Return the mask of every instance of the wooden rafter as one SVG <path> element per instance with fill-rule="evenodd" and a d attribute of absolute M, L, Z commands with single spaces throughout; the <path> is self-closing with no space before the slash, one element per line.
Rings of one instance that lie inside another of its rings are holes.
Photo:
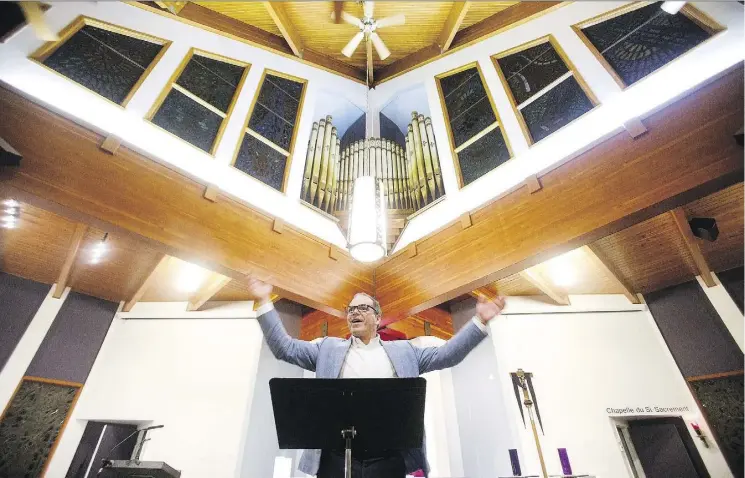
<path fill-rule="evenodd" d="M 69 279 L 81 244 L 88 228 L 86 224 L 77 223 L 69 245 L 66 257 L 56 283 L 55 289 L 53 293 L 53 297 L 59 299 L 62 295 Z"/>
<path fill-rule="evenodd" d="M 624 294 L 631 303 L 636 304 L 640 303 L 639 297 L 635 294 L 633 289 L 621 274 L 619 270 L 615 266 L 600 250 L 595 244 L 589 244 L 583 248 L 587 256 L 595 265 L 599 269 L 608 277 L 617 282 L 622 289 Z"/>
<path fill-rule="evenodd" d="M 286 12 L 284 2 L 277 2 L 265 1 L 263 4 L 277 27 L 295 55 L 301 58 L 303 57 L 303 44 L 297 30 L 290 20 Z"/>
<path fill-rule="evenodd" d="M 144 295 L 152 283 L 157 273 L 158 269 L 166 263 L 170 258 L 170 256 L 163 254 L 160 259 L 148 272 L 143 281 L 133 296 L 125 304 L 123 308 L 123 312 L 129 312 L 134 306 Z"/>
<path fill-rule="evenodd" d="M 712 287 L 716 285 L 715 281 L 708 264 L 704 257 L 696 238 L 691 230 L 685 213 L 681 206 L 669 211 L 680 233 L 685 245 L 692 257 L 699 273 L 707 287 Z"/>
<path fill-rule="evenodd" d="M 570 305 L 569 299 L 566 293 L 557 288 L 536 271 L 528 269 L 519 273 L 522 277 L 540 290 L 555 302 L 560 305 Z"/>
<path fill-rule="evenodd" d="M 470 7 L 472 2 L 468 1 L 461 2 L 454 2 L 449 15 L 439 36 L 437 42 L 441 52 L 444 52 L 448 50 L 466 15 Z"/>
<path fill-rule="evenodd" d="M 208 301 L 231 281 L 231 278 L 218 273 L 213 273 L 211 277 L 201 286 L 199 290 L 195 292 L 189 300 L 187 307 L 187 311 L 197 311 Z"/>

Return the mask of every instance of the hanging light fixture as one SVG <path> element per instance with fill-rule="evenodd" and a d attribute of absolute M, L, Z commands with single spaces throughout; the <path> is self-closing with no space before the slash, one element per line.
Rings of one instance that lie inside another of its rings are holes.
<path fill-rule="evenodd" d="M 387 237 L 386 224 L 386 208 L 381 183 L 372 176 L 363 176 L 356 179 L 354 183 L 349 221 L 348 234 L 349 251 L 353 258 L 361 262 L 372 262 L 383 258 L 386 254 Z"/>
<path fill-rule="evenodd" d="M 102 239 L 96 243 L 92 250 L 90 262 L 92 264 L 96 264 L 100 263 L 102 259 L 106 254 L 108 250 L 107 240 L 108 236 L 108 233 L 105 233 Z"/>

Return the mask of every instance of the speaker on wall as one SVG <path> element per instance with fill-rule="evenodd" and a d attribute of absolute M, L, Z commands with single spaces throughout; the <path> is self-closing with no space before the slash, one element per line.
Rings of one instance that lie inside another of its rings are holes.
<path fill-rule="evenodd" d="M 21 154 L 11 147 L 4 139 L 0 138 L 0 167 L 7 166 L 11 166 L 16 167 L 20 166 L 20 163 L 22 158 Z"/>

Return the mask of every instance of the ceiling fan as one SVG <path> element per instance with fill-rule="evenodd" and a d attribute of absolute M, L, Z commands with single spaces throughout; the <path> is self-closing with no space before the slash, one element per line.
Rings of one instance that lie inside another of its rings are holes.
<path fill-rule="evenodd" d="M 348 13 L 340 8 L 336 8 L 332 14 L 332 18 L 338 23 L 341 21 L 357 26 L 360 30 L 347 44 L 341 51 L 347 57 L 351 57 L 354 53 L 363 39 L 367 42 L 371 42 L 378 55 L 381 60 L 385 60 L 390 55 L 390 51 L 377 33 L 377 29 L 393 26 L 401 25 L 405 24 L 405 15 L 401 14 L 396 15 L 377 20 L 373 18 L 374 10 L 374 1 L 363 1 L 363 18 L 358 18 Z"/>

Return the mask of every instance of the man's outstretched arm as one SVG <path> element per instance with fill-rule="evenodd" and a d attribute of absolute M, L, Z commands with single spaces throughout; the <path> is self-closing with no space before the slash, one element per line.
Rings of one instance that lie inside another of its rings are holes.
<path fill-rule="evenodd" d="M 271 300 L 272 285 L 268 284 L 253 278 L 248 278 L 248 290 L 250 297 L 260 305 L 257 311 L 259 323 L 268 346 L 276 358 L 298 366 L 307 370 L 315 371 L 321 343 L 313 343 L 293 338 L 287 333 Z"/>
<path fill-rule="evenodd" d="M 487 336 L 488 322 L 498 315 L 504 307 L 504 298 L 499 297 L 493 301 L 480 298 L 476 308 L 476 316 L 465 325 L 449 340 L 444 345 L 437 347 L 414 348 L 418 361 L 420 374 L 455 366 L 459 363 Z"/>
<path fill-rule="evenodd" d="M 315 371 L 317 359 L 320 348 L 320 343 L 314 343 L 292 338 L 286 331 L 277 312 L 269 301 L 269 304 L 261 307 L 260 306 L 258 320 L 267 343 L 274 356 L 278 359 L 293 364 L 310 371 Z"/>

